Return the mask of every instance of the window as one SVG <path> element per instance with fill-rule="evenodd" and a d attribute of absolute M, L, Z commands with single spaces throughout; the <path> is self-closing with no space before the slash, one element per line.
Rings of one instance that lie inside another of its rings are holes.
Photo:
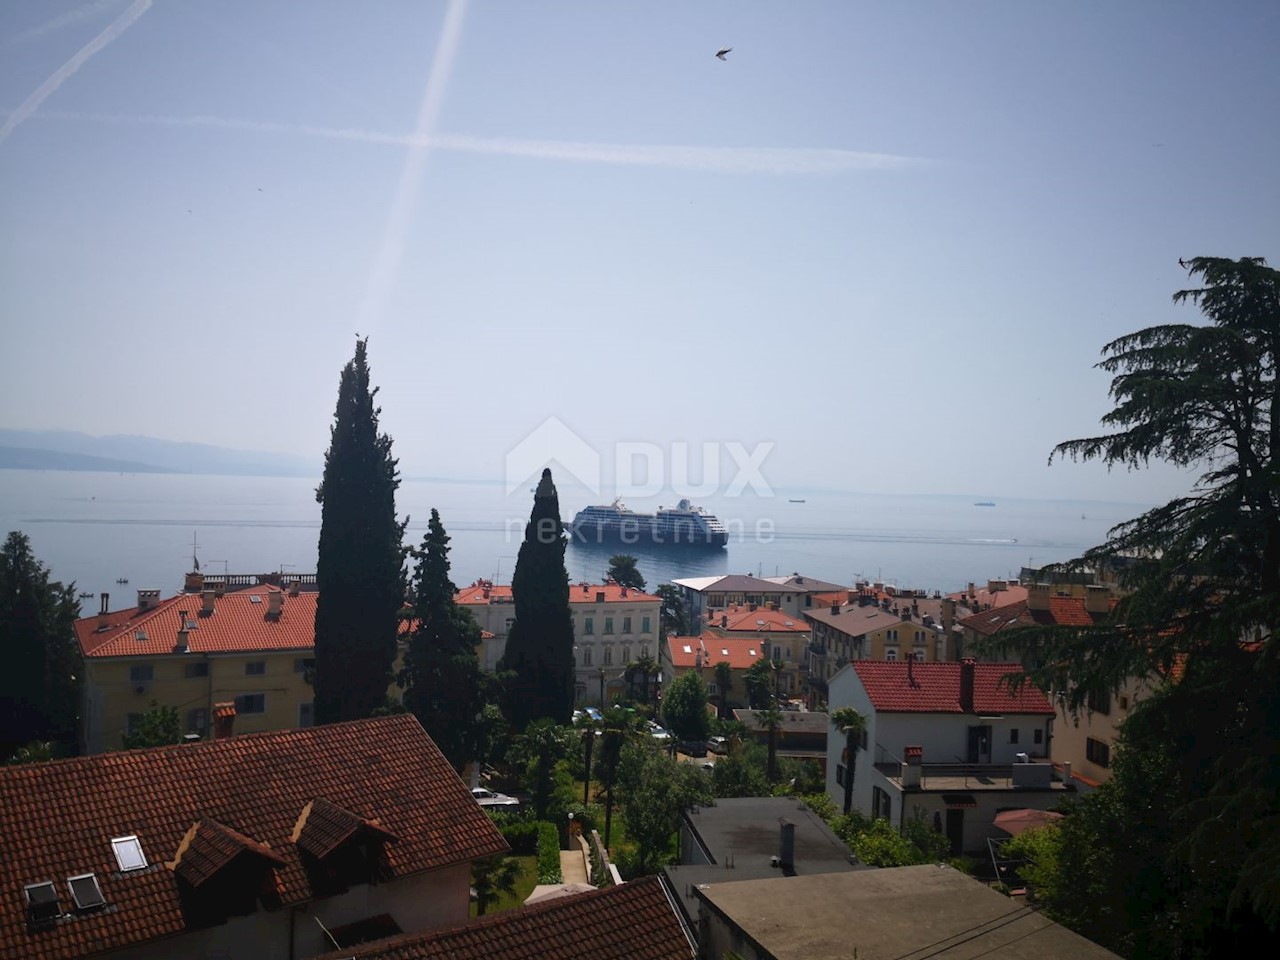
<path fill-rule="evenodd" d="M 896 642 L 898 639 L 898 630 L 896 628 L 887 630 L 887 639 L 892 642 Z"/>
<path fill-rule="evenodd" d="M 315 663 L 314 658 L 298 658 L 294 660 L 293 672 L 297 674 L 302 674 L 314 669 Z"/>
<path fill-rule="evenodd" d="M 209 663 L 206 661 L 198 661 L 200 662 L 186 663 L 184 672 L 185 678 L 201 678 L 208 677 L 209 673 Z"/>
<path fill-rule="evenodd" d="M 1123 711 L 1128 710 L 1129 704 L 1128 697 L 1121 695 L 1118 700 L 1119 709 Z"/>
<path fill-rule="evenodd" d="M 1040 746 L 1043 742 L 1043 738 L 1044 730 L 1037 728 L 1034 732 L 1033 743 Z"/>
<path fill-rule="evenodd" d="M 299 706 L 299 727 L 309 727 L 314 726 L 314 701 L 303 702 Z"/>
<path fill-rule="evenodd" d="M 897 660 L 897 650 L 890 648 L 891 649 L 886 649 L 885 656 L 886 661 L 893 662 Z"/>
<path fill-rule="evenodd" d="M 187 721 L 186 728 L 188 733 L 193 733 L 202 734 L 207 730 L 208 724 L 208 708 L 194 708 L 187 711 Z"/>
<path fill-rule="evenodd" d="M 1019 729 L 1015 728 L 1011 728 L 1009 732 L 1009 744 L 1019 744 Z"/>
<path fill-rule="evenodd" d="M 642 644 L 641 649 L 641 657 L 645 657 L 649 656 L 649 648 L 647 644 Z"/>
<path fill-rule="evenodd" d="M 783 659 L 783 652 L 782 648 L 775 646 L 772 650 L 772 660 L 776 663 L 781 663 Z"/>
<path fill-rule="evenodd" d="M 921 631 L 915 631 L 914 636 L 914 642 L 919 645 L 925 644 L 925 634 Z"/>
<path fill-rule="evenodd" d="M 140 713 L 132 712 L 127 714 L 125 732 L 126 736 L 132 737 L 136 733 L 144 718 L 144 714 Z"/>
<path fill-rule="evenodd" d="M 589 616 L 584 618 L 584 635 L 590 635 L 594 634 L 594 618 Z"/>
<path fill-rule="evenodd" d="M 614 634 L 614 619 L 610 616 L 606 616 L 604 622 L 604 634 Z"/>
<path fill-rule="evenodd" d="M 138 683 L 151 682 L 154 678 L 154 667 L 150 664 L 142 664 L 130 666 L 130 683 Z"/>
<path fill-rule="evenodd" d="M 106 903 L 97 880 L 93 873 L 88 873 L 75 876 L 68 877 L 67 883 L 78 911 L 83 912 L 103 907 Z"/>
<path fill-rule="evenodd" d="M 631 616 L 624 616 L 622 623 L 622 632 L 629 635 L 632 631 L 632 620 Z"/>
<path fill-rule="evenodd" d="M 592 666 L 592 651 L 590 647 L 584 647 L 582 653 L 582 664 L 584 667 L 588 667 Z"/>
<path fill-rule="evenodd" d="M 627 644 L 621 647 L 621 663 L 626 664 L 631 663 L 630 648 Z"/>
<path fill-rule="evenodd" d="M 641 622 L 641 633 L 651 633 L 651 616 L 643 616 Z"/>
<path fill-rule="evenodd" d="M 718 688 L 716 683 L 712 682 L 708 684 L 708 696 L 714 696 L 718 695 Z"/>
<path fill-rule="evenodd" d="M 604 649 L 604 665 L 608 666 L 612 664 L 613 661 L 612 656 L 613 651 L 611 646 L 606 646 Z"/>
<path fill-rule="evenodd" d="M 135 834 L 113 838 L 111 843 L 120 871 L 124 872 L 143 868 L 147 866 L 147 861 L 141 847 L 139 839 Z"/>
<path fill-rule="evenodd" d="M 258 676 L 265 675 L 266 671 L 266 661 L 250 661 L 245 664 L 245 676 Z"/>
<path fill-rule="evenodd" d="M 879 787 L 873 787 L 873 818 L 892 819 L 892 801 L 890 795 Z"/>
<path fill-rule="evenodd" d="M 265 693 L 238 695 L 235 699 L 235 707 L 238 715 L 265 714 Z"/>
<path fill-rule="evenodd" d="M 1109 745 L 1104 742 L 1091 738 L 1087 738 L 1086 743 L 1086 755 L 1087 759 L 1101 767 L 1109 767 Z"/>
<path fill-rule="evenodd" d="M 1109 715 L 1111 704 L 1111 697 L 1108 691 L 1102 690 L 1091 692 L 1087 699 L 1087 706 L 1090 711 L 1105 715 Z"/>

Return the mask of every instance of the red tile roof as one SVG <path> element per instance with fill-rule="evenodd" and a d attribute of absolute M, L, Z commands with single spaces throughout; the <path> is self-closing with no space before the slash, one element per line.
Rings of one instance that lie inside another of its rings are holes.
<path fill-rule="evenodd" d="M 510 585 L 494 584 L 490 581 L 478 580 L 471 584 L 458 590 L 455 595 L 455 603 L 461 605 L 477 605 L 482 606 L 497 603 L 513 603 L 512 589 Z"/>
<path fill-rule="evenodd" d="M 904 661 L 866 661 L 854 661 L 852 666 L 877 712 L 965 713 L 961 706 L 961 662 L 927 662 L 912 664 L 912 682 L 908 683 L 908 663 Z M 1017 696 L 1012 695 L 1002 680 L 1007 674 L 1024 672 L 1019 663 L 975 663 L 974 668 L 974 686 L 973 707 L 975 713 L 1053 715 L 1054 711 L 1044 694 L 1029 682 L 1024 683 Z"/>
<path fill-rule="evenodd" d="M 85 657 L 154 656 L 173 653 L 183 624 L 181 612 L 186 610 L 188 622 L 194 625 L 188 632 L 188 646 L 192 654 L 313 649 L 317 594 L 313 592 L 290 596 L 274 587 L 264 586 L 231 593 L 215 598 L 213 613 L 202 613 L 202 598 L 197 594 L 178 594 L 141 613 L 136 607 L 76 620 L 75 631 Z M 272 593 L 282 598 L 279 616 L 269 613 Z M 99 629 L 105 619 L 107 629 Z"/>
<path fill-rule="evenodd" d="M 759 606 L 754 612 L 747 607 L 736 606 L 718 611 L 708 624 L 711 628 L 745 632 L 784 632 L 807 633 L 810 629 L 809 623 L 802 618 Z"/>
<path fill-rule="evenodd" d="M 614 582 L 599 584 L 581 582 L 570 585 L 569 599 L 571 603 L 595 603 L 600 602 L 599 594 L 604 594 L 603 602 L 610 603 L 633 602 L 661 602 L 659 597 L 636 589 L 624 587 Z"/>
<path fill-rule="evenodd" d="M 761 640 L 752 638 L 728 637 L 705 633 L 702 637 L 671 637 L 668 641 L 673 667 L 695 668 L 698 652 L 702 652 L 702 665 L 712 669 L 717 662 L 728 661 L 732 669 L 746 669 L 763 657 Z"/>
<path fill-rule="evenodd" d="M 280 902 L 288 906 L 316 897 L 292 835 L 303 809 L 320 797 L 365 820 L 374 821 L 397 838 L 386 847 L 387 869 L 394 879 L 508 850 L 506 843 L 412 714 L 383 718 L 0 768 L 0 847 L 4 852 L 5 887 L 0 890 L 0 959 L 60 960 L 102 953 L 185 933 L 191 920 L 172 863 L 180 865 L 179 850 L 195 824 L 205 821 L 191 838 L 204 837 L 209 823 L 210 850 L 196 852 L 214 860 L 223 842 L 249 843 L 286 864 L 274 874 Z M 95 873 L 108 907 L 61 921 L 48 930 L 29 931 L 22 886 L 30 882 L 53 881 L 65 912 L 73 907 L 64 878 L 87 872 Z M 109 840 L 136 834 L 149 867 L 121 873 Z"/>
<path fill-rule="evenodd" d="M 1048 597 L 1049 610 L 1031 610 L 1026 600 L 978 613 L 958 621 L 959 625 L 980 634 L 989 636 L 1009 628 L 1039 625 L 1078 626 L 1091 626 L 1103 621 L 1108 614 L 1088 612 L 1083 597 Z M 1113 598 L 1109 602 L 1113 608 L 1117 601 Z"/>
<path fill-rule="evenodd" d="M 949 594 L 948 598 L 975 609 L 988 607 L 997 608 L 1025 601 L 1028 595 L 1028 588 L 1013 581 L 1000 581 L 1005 586 L 994 591 L 988 590 L 987 586 L 976 587 L 972 597 L 967 590 Z"/>
<path fill-rule="evenodd" d="M 592 892 L 568 896 L 480 918 L 465 925 L 423 933 L 401 935 L 332 952 L 315 960 L 494 960 L 693 960 L 694 951 L 658 877 L 648 877 Z"/>

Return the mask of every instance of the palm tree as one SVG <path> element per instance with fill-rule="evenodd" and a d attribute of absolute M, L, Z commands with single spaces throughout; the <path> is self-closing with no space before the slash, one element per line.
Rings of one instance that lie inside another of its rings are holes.
<path fill-rule="evenodd" d="M 732 685 L 732 667 L 726 660 L 715 663 L 714 669 L 716 681 L 720 695 L 720 720 L 728 720 L 728 694 Z"/>
<path fill-rule="evenodd" d="M 851 812 L 853 783 L 856 766 L 856 753 L 866 732 L 867 724 L 866 718 L 852 707 L 841 707 L 832 712 L 830 716 L 831 723 L 844 735 L 846 739 L 843 812 L 846 816 Z"/>
<path fill-rule="evenodd" d="M 584 752 L 584 763 L 585 767 L 583 805 L 588 805 L 590 798 L 589 794 L 591 779 L 592 757 L 596 735 L 595 723 L 588 714 L 583 714 L 576 724 L 579 730 Z"/>
<path fill-rule="evenodd" d="M 606 792 L 605 809 L 605 832 L 604 841 L 607 849 L 610 844 L 613 807 L 619 760 L 624 743 L 640 721 L 632 714 L 618 708 L 612 708 L 604 714 L 600 762 L 604 768 L 603 784 Z"/>
<path fill-rule="evenodd" d="M 656 676 L 659 667 L 651 654 L 645 653 L 635 663 L 643 683 L 643 689 L 642 702 L 647 706 L 650 702 L 650 676 Z"/>
<path fill-rule="evenodd" d="M 565 756 L 567 748 L 564 729 L 558 726 L 549 718 L 541 718 L 530 723 L 516 743 L 523 759 L 533 768 L 535 810 L 536 820 L 545 819 L 550 797 L 554 771 L 556 763 Z"/>
<path fill-rule="evenodd" d="M 472 884 L 477 904 L 477 915 L 483 916 L 489 908 L 505 897 L 514 897 L 521 872 L 521 866 L 518 860 L 499 854 L 472 861 Z"/>
<path fill-rule="evenodd" d="M 777 759 L 777 740 L 778 732 L 784 721 L 783 713 L 774 705 L 757 712 L 756 717 L 757 721 L 768 733 L 768 745 L 767 776 L 770 782 L 776 782 L 778 778 Z"/>

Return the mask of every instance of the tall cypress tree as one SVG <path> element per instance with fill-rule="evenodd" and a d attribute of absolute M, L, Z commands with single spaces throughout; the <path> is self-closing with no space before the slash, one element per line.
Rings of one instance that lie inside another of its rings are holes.
<path fill-rule="evenodd" d="M 533 509 L 518 556 L 512 583 L 515 619 L 508 636 L 502 669 L 514 673 L 509 682 L 508 716 L 516 730 L 523 730 L 532 719 L 549 718 L 558 724 L 567 724 L 571 717 L 574 694 L 573 624 L 569 604 L 569 583 L 564 561 L 566 542 L 560 517 L 557 493 L 550 470 L 545 468 L 536 490 Z"/>
<path fill-rule="evenodd" d="M 365 340 L 357 340 L 354 358 L 344 367 L 322 482 L 315 494 L 323 509 L 317 572 L 318 593 L 315 630 L 315 719 L 318 724 L 369 717 L 385 700 L 395 655 L 398 617 L 405 593 L 402 541 L 404 526 L 395 516 L 395 492 L 399 484 L 396 460 L 391 455 L 392 438 L 378 431 L 379 408 L 373 404 L 377 389 L 370 390 Z"/>
<path fill-rule="evenodd" d="M 449 577 L 449 539 L 436 509 L 432 509 L 428 529 L 419 552 L 414 578 L 416 623 L 400 678 L 406 708 L 412 711 L 458 773 L 481 753 L 483 733 L 480 717 L 487 699 L 490 678 L 481 669 L 475 649 L 481 638 L 481 630 L 470 612 L 455 603 L 456 588 Z"/>
<path fill-rule="evenodd" d="M 19 531 L 10 532 L 0 549 L 0 650 L 5 654 L 5 668 L 0 674 L 0 763 L 30 741 L 54 741 L 65 750 L 73 750 L 78 734 L 79 684 L 76 678 L 81 675 L 80 650 L 74 634 L 74 622 L 80 612 L 74 586 L 50 581 L 48 570 L 32 553 L 29 539 Z"/>

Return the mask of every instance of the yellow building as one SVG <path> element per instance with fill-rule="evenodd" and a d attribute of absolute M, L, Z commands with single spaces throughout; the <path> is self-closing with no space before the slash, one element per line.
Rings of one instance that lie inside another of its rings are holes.
<path fill-rule="evenodd" d="M 214 702 L 233 701 L 236 707 L 236 728 L 242 734 L 312 725 L 313 691 L 308 681 L 313 658 L 316 597 L 314 593 L 263 585 L 220 594 L 215 588 L 161 600 L 159 590 L 138 590 L 136 607 L 109 612 L 105 593 L 101 613 L 76 622 L 76 632 L 84 658 L 84 682 L 80 737 L 82 752 L 95 753 L 122 748 L 123 737 L 153 704 L 177 708 L 184 732 L 204 738 L 210 729 Z"/>

